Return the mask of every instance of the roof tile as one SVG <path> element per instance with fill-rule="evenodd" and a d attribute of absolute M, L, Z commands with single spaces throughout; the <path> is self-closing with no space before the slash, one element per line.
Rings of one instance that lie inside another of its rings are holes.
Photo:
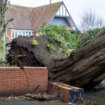
<path fill-rule="evenodd" d="M 40 27 L 43 23 L 48 23 L 51 18 L 52 18 L 59 8 L 60 7 L 62 2 L 58 2 L 56 3 L 55 3 L 43 6 L 33 8 L 29 7 L 25 7 L 13 5 L 9 4 L 11 5 L 8 5 L 8 9 L 6 15 L 6 19 L 8 20 L 12 18 L 14 18 L 14 20 L 8 24 L 7 28 L 23 29 L 36 29 Z"/>

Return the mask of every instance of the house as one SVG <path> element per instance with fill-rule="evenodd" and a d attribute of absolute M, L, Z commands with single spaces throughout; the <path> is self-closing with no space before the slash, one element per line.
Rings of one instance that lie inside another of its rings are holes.
<path fill-rule="evenodd" d="M 8 20 L 12 18 L 13 18 L 13 21 L 10 22 L 7 27 L 6 32 L 6 36 L 7 42 L 11 42 L 11 40 L 19 36 L 19 35 L 24 36 L 30 36 L 35 35 L 35 30 L 37 30 L 41 25 L 45 23 L 45 24 L 54 25 L 59 25 L 57 26 L 61 25 L 66 26 L 69 30 L 74 31 L 78 31 L 78 29 L 75 24 L 67 8 L 64 3 L 65 2 L 59 2 L 51 4 L 50 4 L 38 7 L 33 8 L 31 7 L 26 7 L 14 5 L 9 3 L 8 6 L 8 8 L 6 14 L 6 20 Z"/>

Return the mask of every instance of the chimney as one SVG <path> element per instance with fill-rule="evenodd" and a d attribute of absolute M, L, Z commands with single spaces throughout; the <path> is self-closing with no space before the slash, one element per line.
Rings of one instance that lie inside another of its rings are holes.
<path fill-rule="evenodd" d="M 10 0 L 8 0 L 7 3 L 7 5 L 10 5 L 11 4 Z"/>
<path fill-rule="evenodd" d="M 52 3 L 51 0 L 50 1 L 50 5 Z"/>

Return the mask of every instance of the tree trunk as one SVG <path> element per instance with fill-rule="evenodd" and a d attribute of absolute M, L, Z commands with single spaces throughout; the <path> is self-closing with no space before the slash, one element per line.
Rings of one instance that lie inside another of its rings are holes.
<path fill-rule="evenodd" d="M 5 13 L 7 8 L 6 6 L 7 4 L 7 0 L 0 0 L 0 61 L 3 61 L 5 57 L 5 38 L 4 34 L 6 27 L 5 17 Z"/>
<path fill-rule="evenodd" d="M 7 6 L 7 1 L 9 0 L 0 0 L 0 61 L 4 61 L 5 60 L 6 52 L 5 46 L 6 44 L 5 39 L 6 41 L 6 35 L 5 37 L 6 32 L 5 34 L 6 28 L 9 22 L 13 20 L 14 19 L 8 19 L 10 20 L 7 19 L 6 21 L 5 14 L 6 16 Z"/>
<path fill-rule="evenodd" d="M 87 44 L 78 50 L 70 54 L 71 55 L 65 58 L 58 58 L 58 56 L 54 57 L 59 53 L 52 51 L 47 47 L 48 41 L 46 37 L 41 37 L 43 36 L 37 37 L 34 38 L 38 41 L 38 45 L 34 46 L 33 46 L 31 41 L 32 41 L 33 38 L 31 37 L 19 37 L 13 40 L 11 44 L 11 48 L 9 52 L 8 59 L 9 63 L 11 60 L 11 59 L 15 59 L 16 60 L 18 65 L 22 67 L 23 66 L 47 66 L 49 71 L 49 80 L 52 81 L 58 81 L 81 87 L 89 89 L 93 88 L 95 86 L 101 82 L 105 77 L 105 28 L 103 28 L 97 35 L 94 39 L 90 40 Z"/>

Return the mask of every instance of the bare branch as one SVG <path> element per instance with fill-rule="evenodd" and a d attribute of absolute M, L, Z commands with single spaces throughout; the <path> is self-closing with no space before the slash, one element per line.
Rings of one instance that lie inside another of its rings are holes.
<path fill-rule="evenodd" d="M 81 26 L 82 30 L 86 31 L 87 30 L 97 27 L 101 27 L 103 24 L 103 19 L 101 17 L 97 17 L 95 14 L 95 12 L 94 14 L 91 10 L 89 11 L 84 12 L 84 13 L 81 19 Z"/>

